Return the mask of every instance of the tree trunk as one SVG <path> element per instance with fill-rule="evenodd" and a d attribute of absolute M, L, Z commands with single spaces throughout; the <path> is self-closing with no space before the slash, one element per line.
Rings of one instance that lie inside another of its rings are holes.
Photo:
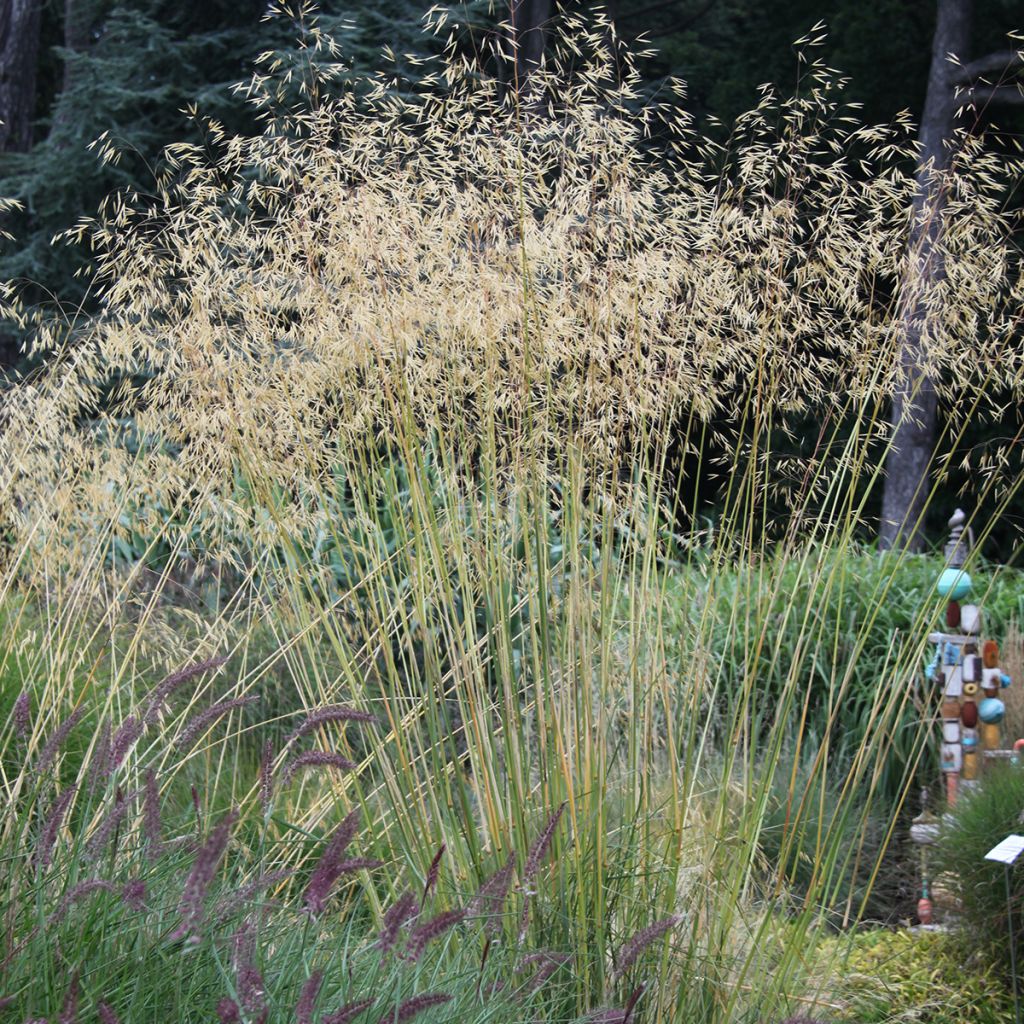
<path fill-rule="evenodd" d="M 515 89 L 521 94 L 532 72 L 540 65 L 543 55 L 547 25 L 552 15 L 552 0 L 510 0 L 510 18 L 515 46 Z"/>
<path fill-rule="evenodd" d="M 890 418 L 894 441 L 886 462 L 880 537 L 881 548 L 904 546 L 911 550 L 920 550 L 922 538 L 918 527 L 929 491 L 928 470 L 933 455 L 936 431 L 937 398 L 934 383 L 924 370 L 929 295 L 945 273 L 937 244 L 941 236 L 944 195 L 932 172 L 948 170 L 952 158 L 957 101 L 952 76 L 956 67 L 947 59 L 951 53 L 966 60 L 970 40 L 971 0 L 939 0 L 924 111 L 919 129 L 920 153 L 912 224 L 908 245 L 908 263 L 901 314 L 903 336 L 899 356 L 903 381 L 894 397 Z"/>
<path fill-rule="evenodd" d="M 25 151 L 30 148 L 32 140 L 31 131 L 35 105 L 37 60 L 40 34 L 42 0 L 0 0 L 0 123 L 0 152 Z"/>

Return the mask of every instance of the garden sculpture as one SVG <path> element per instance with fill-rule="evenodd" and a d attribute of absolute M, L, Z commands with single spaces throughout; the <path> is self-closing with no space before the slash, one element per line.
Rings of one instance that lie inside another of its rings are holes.
<path fill-rule="evenodd" d="M 985 759 L 1003 756 L 999 726 L 1006 712 L 998 693 L 1012 682 L 999 666 L 999 646 L 994 640 L 981 640 L 982 614 L 978 605 L 962 601 L 969 599 L 973 581 L 963 568 L 974 542 L 963 511 L 958 508 L 949 520 L 950 536 L 944 550 L 945 564 L 937 583 L 938 594 L 946 598 L 945 630 L 931 633 L 928 640 L 934 645 L 934 655 L 924 671 L 927 680 L 942 688 L 940 768 L 944 777 L 947 806 L 953 807 L 960 792 L 977 786 Z M 922 846 L 922 885 L 917 914 L 922 924 L 931 923 L 932 909 L 926 849 L 935 839 L 939 822 L 925 807 L 911 827 L 911 838 Z"/>

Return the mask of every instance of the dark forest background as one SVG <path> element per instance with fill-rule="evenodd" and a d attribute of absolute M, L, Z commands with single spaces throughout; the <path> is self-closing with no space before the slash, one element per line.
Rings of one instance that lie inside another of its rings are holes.
<path fill-rule="evenodd" d="M 94 310 L 83 249 L 51 241 L 118 188 L 148 190 L 159 168 L 164 145 L 197 136 L 190 106 L 234 129 L 245 129 L 249 113 L 232 86 L 249 75 L 254 57 L 267 50 L 296 53 L 296 21 L 267 17 L 267 0 L 0 0 L 0 153 L 0 195 L 18 199 L 25 209 L 5 216 L 2 227 L 16 237 L 0 249 L 0 280 L 15 280 L 27 304 L 50 308 L 71 321 Z M 862 105 L 863 120 L 885 123 L 904 110 L 927 122 L 926 101 L 941 17 L 967 19 L 959 40 L 968 56 L 1013 51 L 1006 33 L 1024 26 L 1024 9 L 1010 0 L 838 0 L 612 0 L 604 9 L 626 45 L 658 51 L 641 60 L 647 91 L 666 97 L 669 75 L 687 83 L 686 107 L 704 133 L 726 135 L 735 116 L 756 104 L 761 83 L 773 83 L 784 94 L 798 88 L 799 66 L 793 42 L 821 21 L 829 34 L 821 53 L 828 64 L 849 77 L 848 98 Z M 317 16 L 322 27 L 341 42 L 356 74 L 380 66 L 384 46 L 397 53 L 405 74 L 415 77 L 416 65 L 400 55 L 426 55 L 442 41 L 422 31 L 427 0 L 321 0 Z M 450 6 L 460 45 L 475 48 L 511 16 L 508 6 L 470 0 Z M 1024 110 L 1009 93 L 980 117 L 992 146 L 1016 147 L 1024 124 Z M 1011 509 L 994 532 L 986 551 L 1001 561 L 1013 561 L 1024 516 Z M 517 0 L 515 13 L 524 23 L 524 53 L 544 41 L 530 29 L 549 23 L 551 0 Z M 21 348 L 25 339 L 9 326 L 0 328 L 0 362 L 7 374 L 23 374 L 33 367 Z M 964 444 L 977 450 L 1017 431 L 1021 410 L 1010 407 L 1004 424 L 971 432 Z M 117 164 L 103 163 L 91 143 L 106 133 L 124 154 Z M 926 536 L 941 537 L 950 502 L 938 501 L 927 522 Z M 970 505 L 970 479 L 954 475 L 948 486 Z M 714 508 L 714 486 L 704 488 L 706 508 Z M 587 10 L 569 0 L 569 10 Z"/>

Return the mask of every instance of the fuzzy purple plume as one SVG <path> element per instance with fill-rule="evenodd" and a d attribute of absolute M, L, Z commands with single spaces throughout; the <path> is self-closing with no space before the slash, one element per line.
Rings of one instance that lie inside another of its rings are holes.
<path fill-rule="evenodd" d="M 168 676 L 151 691 L 144 717 L 146 725 L 154 725 L 159 719 L 159 714 L 172 692 L 189 680 L 221 666 L 229 659 L 225 657 L 216 657 L 179 670 Z"/>
<path fill-rule="evenodd" d="M 186 881 L 179 905 L 179 912 L 182 919 L 181 923 L 171 936 L 172 941 L 188 936 L 197 940 L 196 932 L 203 919 L 204 902 L 209 888 L 228 843 L 231 828 L 238 814 L 232 809 L 215 827 L 197 854 L 191 871 Z"/>
<path fill-rule="evenodd" d="M 241 1009 L 251 1021 L 265 1020 L 269 1014 L 266 998 L 266 988 L 264 980 L 255 962 L 256 937 L 253 922 L 246 920 L 237 930 L 232 939 L 233 950 L 232 955 L 236 979 L 236 991 Z"/>
<path fill-rule="evenodd" d="M 325 1015 L 321 1018 L 321 1024 L 348 1024 L 373 1005 L 374 999 L 370 998 L 347 1003 L 332 1013 Z"/>
<path fill-rule="evenodd" d="M 214 704 L 195 715 L 187 722 L 184 729 L 177 739 L 177 745 L 179 749 L 191 746 L 197 737 L 213 722 L 235 710 L 251 705 L 260 699 L 256 696 L 249 696 L 222 701 Z"/>
<path fill-rule="evenodd" d="M 472 916 L 486 916 L 485 929 L 489 934 L 494 934 L 500 929 L 502 916 L 515 868 L 515 854 L 510 854 L 505 864 L 483 884 L 467 907 L 467 915 Z"/>
<path fill-rule="evenodd" d="M 338 754 L 321 751 L 307 751 L 298 755 L 289 761 L 283 772 L 284 781 L 290 781 L 301 769 L 309 767 L 332 767 L 344 771 L 351 771 L 358 767 L 356 763 Z"/>
<path fill-rule="evenodd" d="M 224 997 L 218 1002 L 216 1010 L 220 1024 L 238 1024 L 241 1020 L 241 1014 L 238 1006 L 235 1001 L 228 997 Z"/>
<path fill-rule="evenodd" d="M 122 888 L 121 898 L 125 905 L 135 912 L 141 912 L 145 909 L 146 889 L 145 882 L 140 879 L 129 880 Z"/>
<path fill-rule="evenodd" d="M 28 738 L 31 726 L 31 704 L 30 697 L 27 691 L 22 691 L 16 699 L 13 708 L 13 724 L 15 735 L 21 740 L 25 742 Z"/>
<path fill-rule="evenodd" d="M 105 780 L 109 778 L 111 771 L 112 731 L 109 723 L 104 722 L 96 737 L 89 763 L 88 781 L 91 790 L 97 790 Z"/>
<path fill-rule="evenodd" d="M 414 961 L 419 959 L 428 944 L 446 933 L 454 926 L 466 918 L 467 912 L 463 909 L 456 909 L 439 914 L 416 928 L 410 933 L 404 952 L 406 958 Z"/>
<path fill-rule="evenodd" d="M 53 850 L 61 825 L 74 797 L 77 787 L 73 785 L 66 789 L 57 797 L 51 810 L 43 825 L 37 855 L 39 862 L 43 868 L 48 868 L 51 862 Z"/>
<path fill-rule="evenodd" d="M 39 755 L 35 768 L 36 773 L 42 773 L 50 764 L 74 727 L 83 716 L 85 712 L 84 708 L 78 707 L 58 727 L 44 745 Z"/>
<path fill-rule="evenodd" d="M 429 867 L 427 874 L 422 896 L 422 900 L 426 901 L 432 891 L 436 886 L 438 879 L 441 860 L 446 850 L 446 844 L 442 844 L 434 857 Z"/>
<path fill-rule="evenodd" d="M 80 994 L 79 976 L 76 969 L 72 976 L 61 1011 L 57 1019 L 58 1024 L 77 1024 L 78 1018 L 78 1006 Z"/>
<path fill-rule="evenodd" d="M 393 1013 L 387 1014 L 380 1018 L 379 1024 L 404 1024 L 425 1010 L 449 1002 L 453 997 L 447 994 L 439 993 L 433 993 L 414 997 L 400 1004 Z"/>
<path fill-rule="evenodd" d="M 371 723 L 376 722 L 376 717 L 371 713 L 359 711 L 346 705 L 329 705 L 312 712 L 287 738 L 285 742 L 286 746 L 323 725 L 336 722 L 350 722 Z"/>
<path fill-rule="evenodd" d="M 420 907 L 411 891 L 407 889 L 385 912 L 383 918 L 383 926 L 376 947 L 386 953 L 394 947 L 401 929 L 404 924 L 418 915 L 420 911 Z"/>
<path fill-rule="evenodd" d="M 618 978 L 625 974 L 644 950 L 672 929 L 680 920 L 679 916 L 674 915 L 654 923 L 636 933 L 622 948 L 619 953 L 617 966 L 613 977 Z"/>
<path fill-rule="evenodd" d="M 91 879 L 79 883 L 74 886 L 65 894 L 60 903 L 47 921 L 47 926 L 54 926 L 62 921 L 74 904 L 81 901 L 97 891 L 114 892 L 116 887 L 110 882 L 100 879 Z"/>
<path fill-rule="evenodd" d="M 120 826 L 129 808 L 129 802 L 119 789 L 115 797 L 114 805 L 105 816 L 85 846 L 85 859 L 90 860 L 95 860 L 102 856 L 111 839 Z"/>
<path fill-rule="evenodd" d="M 116 770 L 122 763 L 142 734 L 143 724 L 141 720 L 134 716 L 129 716 L 122 724 L 115 734 L 111 743 L 110 758 L 110 771 Z"/>
<path fill-rule="evenodd" d="M 522 874 L 522 881 L 524 885 L 537 874 L 549 850 L 555 831 L 566 808 L 567 803 L 563 802 L 549 820 L 528 851 Z"/>
<path fill-rule="evenodd" d="M 145 846 L 147 859 L 152 862 L 158 858 L 163 850 L 162 831 L 162 823 L 160 807 L 160 797 L 155 775 L 153 769 L 148 769 L 145 778 L 143 806 L 143 841 Z"/>
<path fill-rule="evenodd" d="M 259 778 L 259 785 L 261 806 L 265 814 L 269 813 L 273 797 L 273 774 L 274 752 L 273 742 L 267 740 L 263 747 L 260 765 Z"/>
<path fill-rule="evenodd" d="M 536 971 L 530 980 L 529 991 L 532 994 L 538 991 L 557 970 L 571 960 L 571 954 L 548 951 L 540 951 L 528 955 L 523 958 L 518 969 L 523 970 L 536 965 Z"/>
<path fill-rule="evenodd" d="M 118 1016 L 109 1004 L 101 1001 L 97 1006 L 97 1011 L 100 1024 L 120 1024 Z"/>
<path fill-rule="evenodd" d="M 309 880 L 303 897 L 308 911 L 312 914 L 318 914 L 323 910 L 332 887 L 342 873 L 342 855 L 354 837 L 359 824 L 360 810 L 357 808 L 351 812 L 335 830 Z"/>
<path fill-rule="evenodd" d="M 314 971 L 303 985 L 295 1010 L 295 1024 L 313 1024 L 313 1017 L 316 1000 L 319 994 L 323 981 L 323 971 Z"/>

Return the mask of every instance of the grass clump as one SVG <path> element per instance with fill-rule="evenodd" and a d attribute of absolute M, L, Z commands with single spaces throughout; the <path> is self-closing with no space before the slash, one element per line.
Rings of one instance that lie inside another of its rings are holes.
<path fill-rule="evenodd" d="M 305 77 L 267 62 L 246 87 L 264 130 L 238 137 L 209 124 L 206 147 L 172 146 L 152 196 L 116 196 L 79 234 L 92 245 L 102 312 L 85 324 L 38 323 L 35 346 L 53 356 L 44 372 L 4 395 L 0 503 L 8 538 L 0 590 L 16 621 L 0 638 L 3 664 L 30 681 L 36 723 L 26 735 L 16 697 L 4 728 L 2 853 L 15 997 L 28 1013 L 58 1013 L 69 996 L 133 1021 L 216 1013 L 330 1015 L 343 1000 L 376 999 L 369 1019 L 458 1012 L 458 1018 L 745 1023 L 777 1019 L 806 1003 L 807 946 L 840 902 L 847 923 L 863 915 L 868 890 L 848 883 L 882 854 L 929 730 L 905 728 L 934 607 L 927 598 L 886 646 L 877 640 L 893 589 L 918 578 L 908 557 L 894 554 L 877 574 L 854 578 L 898 366 L 907 219 L 915 186 L 902 158 L 910 126 L 852 127 L 830 72 L 814 62 L 798 98 L 765 95 L 724 150 L 698 137 L 676 106 L 642 108 L 630 56 L 609 53 L 609 33 L 571 22 L 558 61 L 534 78 L 525 105 L 454 52 L 418 88 L 395 90 L 385 76 L 336 93 L 336 47 L 307 23 Z M 996 415 L 999 394 L 1019 387 L 1008 345 L 1018 270 L 998 202 L 1007 168 L 966 139 L 943 241 L 948 289 L 928 355 L 950 413 L 935 469 L 952 457 L 963 412 Z M 677 454 L 712 462 L 727 482 L 714 530 L 689 527 L 688 480 L 669 471 Z M 437 912 L 384 968 L 369 938 L 395 925 L 409 891 L 433 893 Z M 821 418 L 820 446 L 798 465 L 781 465 L 770 440 L 810 413 Z M 282 870 L 265 904 L 251 908 L 252 934 L 210 902 Z M 152 710 L 152 687 L 166 669 L 226 655 L 229 660 Z M 55 727 L 82 708 L 82 752 L 36 769 Z M 111 814 L 119 815 L 104 874 L 84 874 L 84 850 Z M 81 882 L 66 916 L 99 915 L 50 946 L 40 930 Z M 351 858 L 334 837 L 357 810 L 368 838 Z M 123 891 L 140 879 L 148 908 L 122 929 Z M 1020 484 L 1008 468 L 984 483 L 1005 504 Z M 871 701 L 857 663 L 866 655 L 886 678 Z M 869 849 L 861 840 L 883 794 L 886 830 Z M 339 705 L 373 717 L 374 724 L 336 716 Z M 170 820 L 153 839 L 157 805 Z"/>

